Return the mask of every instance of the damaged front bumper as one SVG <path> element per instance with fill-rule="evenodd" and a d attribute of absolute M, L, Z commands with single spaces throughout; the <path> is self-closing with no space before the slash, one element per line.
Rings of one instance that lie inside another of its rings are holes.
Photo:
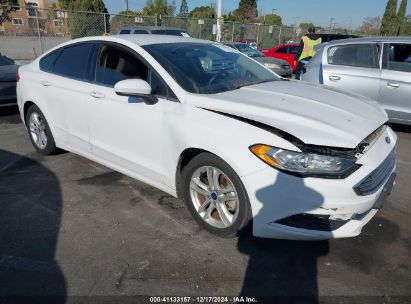
<path fill-rule="evenodd" d="M 319 240 L 323 239 L 351 237 L 359 235 L 362 229 L 372 218 L 382 206 L 385 199 L 390 193 L 395 181 L 395 148 L 396 136 L 391 129 L 387 128 L 381 135 L 357 162 L 361 167 L 345 179 L 300 178 L 269 168 L 242 178 L 247 189 L 254 189 L 249 195 L 253 213 L 253 234 L 258 237 L 291 239 L 300 240 Z"/>

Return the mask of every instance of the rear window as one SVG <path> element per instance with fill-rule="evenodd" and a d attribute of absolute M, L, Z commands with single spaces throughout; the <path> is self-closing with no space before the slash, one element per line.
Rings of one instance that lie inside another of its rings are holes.
<path fill-rule="evenodd" d="M 82 44 L 79 44 L 72 46 L 67 47 L 63 49 L 60 55 L 54 65 L 53 72 L 60 75 L 67 77 L 79 79 L 84 79 L 84 73 L 89 63 L 89 56 L 92 49 L 93 45 L 92 43 L 86 43 Z"/>
<path fill-rule="evenodd" d="M 276 53 L 280 53 L 287 54 L 287 47 L 283 47 L 278 49 L 274 52 Z"/>
<path fill-rule="evenodd" d="M 58 50 L 44 57 L 40 60 L 40 68 L 42 71 L 51 72 L 52 72 L 54 64 L 54 63 L 56 59 L 60 53 L 61 50 Z"/>
<path fill-rule="evenodd" d="M 343 45 L 331 47 L 328 50 L 328 63 L 334 65 L 351 66 L 369 68 L 378 68 L 377 52 L 376 45 L 372 44 L 354 44 L 350 45 Z"/>
<path fill-rule="evenodd" d="M 163 35 L 181 36 L 185 37 L 189 37 L 187 33 L 177 30 L 152 30 L 152 34 Z"/>
<path fill-rule="evenodd" d="M 145 30 L 134 30 L 134 34 L 147 34 L 149 33 Z"/>
<path fill-rule="evenodd" d="M 14 63 L 12 60 L 4 56 L 0 56 L 0 66 L 11 65 L 15 64 Z"/>

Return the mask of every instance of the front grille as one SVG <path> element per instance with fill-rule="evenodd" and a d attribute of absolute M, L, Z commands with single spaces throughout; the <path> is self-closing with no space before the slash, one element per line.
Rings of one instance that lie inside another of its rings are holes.
<path fill-rule="evenodd" d="M 389 176 L 393 169 L 395 165 L 395 149 L 393 149 L 386 159 L 381 163 L 379 167 L 372 172 L 358 184 L 354 187 L 354 191 L 361 196 L 369 195 L 374 193 L 382 186 Z"/>

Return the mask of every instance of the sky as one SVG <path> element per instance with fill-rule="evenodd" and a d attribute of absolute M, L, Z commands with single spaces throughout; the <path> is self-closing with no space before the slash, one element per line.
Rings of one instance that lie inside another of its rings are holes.
<path fill-rule="evenodd" d="M 283 17 L 283 24 L 289 25 L 294 24 L 296 19 L 297 24 L 303 22 L 312 22 L 316 25 L 325 27 L 329 26 L 332 18 L 336 26 L 355 28 L 362 24 L 363 20 L 367 17 L 383 16 L 387 0 L 313 0 L 309 1 L 305 0 L 258 0 L 258 10 L 263 14 L 272 13 L 274 8 L 276 13 Z M 125 0 L 103 0 L 110 13 L 117 13 L 126 7 Z M 201 6 L 210 5 L 210 3 L 216 3 L 216 0 L 187 0 L 188 5 L 190 10 L 197 6 Z M 223 12 L 228 12 L 238 7 L 239 0 L 222 0 L 223 6 Z M 129 0 L 129 9 L 136 10 L 141 10 L 147 0 Z M 175 0 L 177 13 L 180 6 L 181 0 Z M 411 3 L 409 3 L 407 9 L 407 14 L 411 14 Z M 398 0 L 398 6 L 402 1 Z"/>

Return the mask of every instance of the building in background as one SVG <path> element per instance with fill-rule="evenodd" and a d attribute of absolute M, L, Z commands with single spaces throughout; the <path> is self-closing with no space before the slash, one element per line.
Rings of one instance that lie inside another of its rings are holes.
<path fill-rule="evenodd" d="M 41 35 L 54 36 L 67 36 L 68 34 L 67 19 L 68 13 L 63 11 L 53 10 L 50 9 L 52 5 L 55 1 L 51 0 L 18 0 L 18 8 L 10 13 L 10 20 L 3 23 L 0 27 L 0 35 L 13 36 L 33 36 L 38 35 L 39 30 Z"/>

